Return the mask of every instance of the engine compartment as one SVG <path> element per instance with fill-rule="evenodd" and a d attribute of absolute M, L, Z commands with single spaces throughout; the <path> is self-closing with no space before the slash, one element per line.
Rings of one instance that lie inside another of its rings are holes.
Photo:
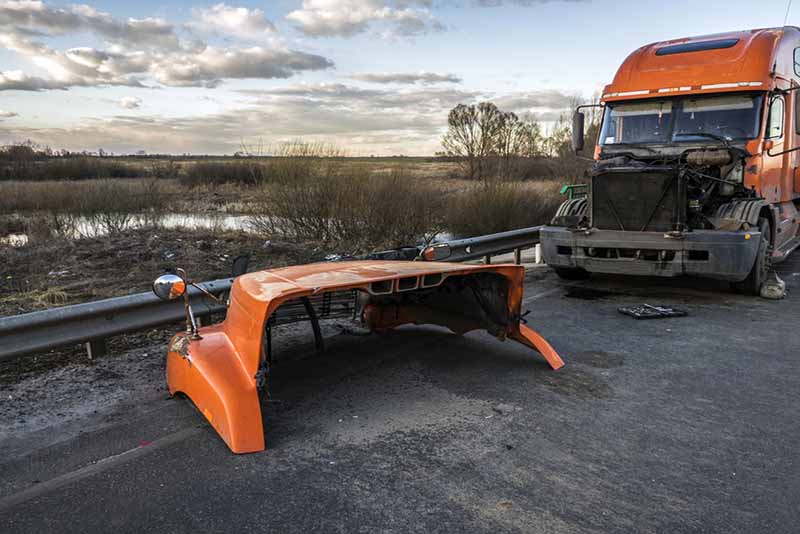
<path fill-rule="evenodd" d="M 583 224 L 600 229 L 635 231 L 683 232 L 697 229 L 707 230 L 719 228 L 717 214 L 720 207 L 734 200 L 757 198 L 756 192 L 744 186 L 745 151 L 734 146 L 692 148 L 675 155 L 649 154 L 644 156 L 632 153 L 616 154 L 599 160 L 592 166 L 589 193 L 588 217 Z"/>

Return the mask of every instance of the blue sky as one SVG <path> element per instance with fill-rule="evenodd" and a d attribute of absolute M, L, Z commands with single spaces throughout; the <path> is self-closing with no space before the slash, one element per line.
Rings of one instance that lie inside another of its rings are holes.
<path fill-rule="evenodd" d="M 782 25 L 787 0 L 730 1 L 691 1 L 385 0 L 283 0 L 268 2 L 134 2 L 85 0 L 87 4 L 0 0 L 0 144 L 30 139 L 55 148 L 104 150 L 113 152 L 232 153 L 244 145 L 272 146 L 297 138 L 334 143 L 357 155 L 429 155 L 437 150 L 448 110 L 458 103 L 491 100 L 520 114 L 531 113 L 547 126 L 565 110 L 576 96 L 588 98 L 611 80 L 619 63 L 633 50 L 648 42 L 733 30 Z M 790 13 L 788 24 L 800 24 L 800 2 Z"/>

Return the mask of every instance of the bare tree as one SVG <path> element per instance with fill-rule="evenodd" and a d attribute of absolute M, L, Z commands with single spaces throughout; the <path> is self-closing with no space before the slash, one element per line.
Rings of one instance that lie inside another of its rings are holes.
<path fill-rule="evenodd" d="M 535 116 L 531 114 L 527 114 L 522 118 L 520 127 L 522 139 L 519 154 L 521 157 L 530 158 L 541 157 L 543 154 L 543 144 L 545 140 L 541 126 Z"/>
<path fill-rule="evenodd" d="M 483 102 L 476 105 L 460 104 L 451 110 L 448 116 L 448 129 L 442 140 L 445 155 L 456 158 L 460 161 L 467 176 L 473 179 L 484 179 L 491 171 L 506 176 L 518 171 L 525 173 L 530 164 L 523 164 L 522 158 L 547 158 L 568 166 L 573 166 L 580 161 L 571 150 L 571 111 L 585 102 L 578 95 L 569 102 L 569 113 L 562 113 L 557 122 L 544 128 L 533 114 L 526 114 L 521 118 L 514 113 L 501 111 L 492 102 Z M 586 146 L 592 146 L 597 138 L 603 111 L 599 108 L 587 108 Z"/>
<path fill-rule="evenodd" d="M 527 126 L 514 112 L 500 112 L 500 126 L 497 137 L 497 146 L 496 151 L 501 163 L 501 167 L 500 172 L 505 175 L 509 175 L 513 169 L 513 164 L 515 159 L 521 156 L 527 137 Z"/>
<path fill-rule="evenodd" d="M 502 126 L 502 114 L 492 102 L 481 102 L 477 106 L 460 104 L 451 110 L 448 116 L 448 130 L 441 141 L 448 156 L 458 157 L 464 162 L 469 178 L 482 178 L 485 170 L 486 159 L 495 152 L 497 145 L 497 138 Z"/>

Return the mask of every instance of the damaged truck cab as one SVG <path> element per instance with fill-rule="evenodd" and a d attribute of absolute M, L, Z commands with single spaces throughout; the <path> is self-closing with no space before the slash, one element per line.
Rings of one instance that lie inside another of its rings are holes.
<path fill-rule="evenodd" d="M 335 293 L 350 292 L 358 302 L 356 315 L 371 330 L 381 332 L 406 324 L 430 324 L 443 326 L 458 334 L 483 329 L 499 340 L 514 340 L 538 351 L 554 370 L 564 366 L 561 358 L 542 337 L 522 323 L 522 304 L 524 267 L 516 265 L 472 265 L 415 261 L 371 261 L 331 262 L 296 266 L 245 274 L 236 278 L 232 286 L 225 319 L 219 324 L 198 328 L 186 291 L 190 283 L 183 271 L 164 275 L 155 281 L 153 291 L 165 300 L 184 297 L 187 313 L 186 331 L 175 336 L 170 343 L 167 358 L 167 381 L 170 393 L 187 395 L 234 453 L 262 451 L 265 445 L 259 389 L 265 384 L 271 372 L 272 348 L 269 338 L 271 319 L 281 307 Z M 316 324 L 316 314 L 309 304 L 308 317 Z"/>
<path fill-rule="evenodd" d="M 603 116 L 586 194 L 573 196 L 562 204 L 552 222 L 541 230 L 543 257 L 564 278 L 580 278 L 591 272 L 663 276 L 694 275 L 730 281 L 746 292 L 759 294 L 771 264 L 785 259 L 800 243 L 800 101 L 800 28 L 786 27 L 704 36 L 651 44 L 638 49 L 626 59 L 602 97 Z M 584 116 L 580 108 L 574 117 L 573 146 L 582 150 Z"/>

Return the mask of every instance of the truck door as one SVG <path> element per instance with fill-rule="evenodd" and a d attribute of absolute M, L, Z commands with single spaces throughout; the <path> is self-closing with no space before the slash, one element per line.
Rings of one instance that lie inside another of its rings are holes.
<path fill-rule="evenodd" d="M 786 188 L 788 199 L 800 198 L 800 151 L 792 152 L 791 168 L 793 177 L 793 183 L 788 185 L 787 190 Z M 792 83 L 795 88 L 793 101 L 794 109 L 794 113 L 792 114 L 794 121 L 793 135 L 795 147 L 800 147 L 800 86 L 795 82 Z"/>
<path fill-rule="evenodd" d="M 793 189 L 795 154 L 783 152 L 795 146 L 794 140 L 795 136 L 792 117 L 794 95 L 788 95 L 773 95 L 770 99 L 766 118 L 765 141 L 772 141 L 772 148 L 768 151 L 764 151 L 762 172 L 759 182 L 760 195 L 771 203 L 781 202 L 783 196 Z M 783 89 L 787 89 L 790 85 L 782 80 L 778 80 L 778 86 Z"/>

